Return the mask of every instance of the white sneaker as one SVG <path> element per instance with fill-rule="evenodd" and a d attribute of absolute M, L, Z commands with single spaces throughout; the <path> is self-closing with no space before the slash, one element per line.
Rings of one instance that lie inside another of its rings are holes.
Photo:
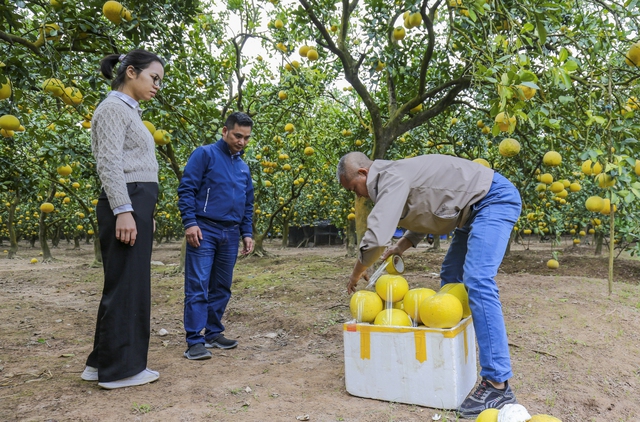
<path fill-rule="evenodd" d="M 98 381 L 98 368 L 93 367 L 89 366 L 86 366 L 82 374 L 81 373 L 81 378 L 86 381 Z M 146 370 L 151 373 L 157 376 L 159 376 L 159 372 L 151 370 L 148 367 Z"/>
<path fill-rule="evenodd" d="M 82 374 L 81 375 L 81 379 L 85 380 L 86 381 L 98 381 L 98 368 L 93 367 L 89 366 L 86 366 Z"/>
<path fill-rule="evenodd" d="M 159 373 L 148 369 L 146 369 L 141 372 L 133 376 L 125 378 L 120 380 L 109 382 L 101 382 L 97 385 L 105 389 L 114 389 L 142 385 L 156 381 L 159 377 Z"/>

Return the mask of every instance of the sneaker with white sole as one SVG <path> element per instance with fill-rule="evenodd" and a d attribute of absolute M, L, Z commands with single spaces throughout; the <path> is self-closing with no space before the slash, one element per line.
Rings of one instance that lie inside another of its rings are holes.
<path fill-rule="evenodd" d="M 479 385 L 476 388 L 463 402 L 457 411 L 459 417 L 466 418 L 475 418 L 484 410 L 492 408 L 500 409 L 507 404 L 516 404 L 517 400 L 508 382 L 505 382 L 505 389 L 497 389 L 487 380 L 483 378 Z"/>
<path fill-rule="evenodd" d="M 114 389 L 127 387 L 136 386 L 147 384 L 156 381 L 159 377 L 159 373 L 148 369 L 146 369 L 141 372 L 133 376 L 125 378 L 120 380 L 109 382 L 99 382 L 97 385 L 105 389 Z"/>
<path fill-rule="evenodd" d="M 205 348 L 210 348 L 231 349 L 237 347 L 238 341 L 225 338 L 221 333 L 215 339 L 205 343 Z"/>
<path fill-rule="evenodd" d="M 81 375 L 81 379 L 87 381 L 98 381 L 98 368 L 92 367 L 87 365 Z"/>

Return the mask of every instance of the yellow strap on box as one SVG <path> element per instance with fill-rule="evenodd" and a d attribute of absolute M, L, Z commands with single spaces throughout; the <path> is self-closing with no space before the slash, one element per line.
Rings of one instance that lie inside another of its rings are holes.
<path fill-rule="evenodd" d="M 414 331 L 415 347 L 415 352 L 416 358 L 421 364 L 427 360 L 426 337 L 426 332 Z"/>

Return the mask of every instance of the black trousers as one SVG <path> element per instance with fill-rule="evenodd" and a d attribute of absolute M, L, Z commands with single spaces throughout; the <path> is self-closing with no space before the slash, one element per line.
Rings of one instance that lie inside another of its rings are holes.
<path fill-rule="evenodd" d="M 137 231 L 137 238 L 133 246 L 122 243 L 115 236 L 116 219 L 110 207 L 106 194 L 102 192 L 96 208 L 104 273 L 104 284 L 102 296 L 98 311 L 93 350 L 87 360 L 87 365 L 98 368 L 99 382 L 116 381 L 136 374 L 146 369 L 150 334 L 150 311 L 151 303 L 150 280 L 150 265 L 153 240 L 153 217 L 158 195 L 158 184 L 151 182 L 127 183 L 128 193 L 132 202 Z"/>

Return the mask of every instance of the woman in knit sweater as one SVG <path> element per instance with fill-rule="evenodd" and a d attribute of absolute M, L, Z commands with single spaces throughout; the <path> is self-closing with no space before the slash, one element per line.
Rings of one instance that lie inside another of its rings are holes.
<path fill-rule="evenodd" d="M 99 381 L 99 386 L 110 389 L 146 384 L 158 379 L 159 373 L 146 368 L 150 333 L 150 265 L 154 226 L 153 216 L 158 194 L 158 168 L 153 137 L 142 121 L 139 101 L 151 100 L 160 88 L 164 74 L 164 61 L 154 54 L 143 50 L 134 50 L 125 55 L 112 54 L 101 60 L 101 72 L 111 83 L 112 90 L 96 109 L 92 119 L 92 150 L 103 189 L 96 208 L 104 273 L 104 288 L 98 311 L 93 350 L 87 360 L 82 380 Z M 114 78 L 114 68 L 118 66 Z"/>

